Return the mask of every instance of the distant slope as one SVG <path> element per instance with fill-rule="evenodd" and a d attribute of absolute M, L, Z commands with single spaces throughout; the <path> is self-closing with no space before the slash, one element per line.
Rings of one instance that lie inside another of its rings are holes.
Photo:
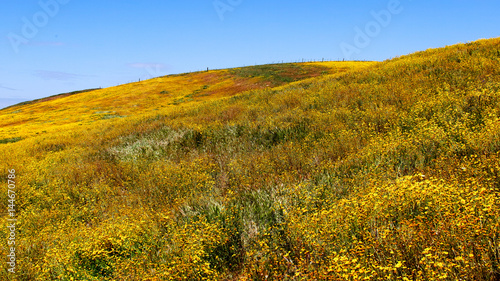
<path fill-rule="evenodd" d="M 342 62 L 260 66 L 176 75 L 68 96 L 0 111 L 0 177 L 7 189 L 9 176 L 15 168 L 16 194 L 18 280 L 500 280 L 500 37 L 424 51 L 378 63 Z M 1 264 L 0 279 L 9 281 L 7 263 Z M 1 237 L 12 235 L 7 227 L 0 228 Z M 9 202 L 7 192 L 0 192 L 0 201 Z M 6 256 L 11 249 L 0 247 L 0 255 Z M 7 225 L 8 214 L 4 212 L 0 222 Z"/>
<path fill-rule="evenodd" d="M 3 108 L 2 109 L 2 110 L 6 110 L 13 107 L 19 107 L 25 105 L 41 102 L 43 102 L 68 96 L 82 93 L 89 92 L 95 90 L 97 90 L 97 88 L 93 89 L 89 89 L 77 91 L 73 91 L 73 92 L 59 94 L 43 98 L 33 100 L 29 101 L 26 101 L 16 104 Z"/>
<path fill-rule="evenodd" d="M 200 72 L 166 76 L 110 88 L 79 91 L 26 102 L 0 110 L 0 139 L 13 138 L 24 138 L 53 130 L 60 130 L 59 126 L 76 124 L 80 125 L 92 123 L 104 119 L 153 114 L 158 114 L 172 106 L 184 106 L 230 96 L 247 91 L 279 86 L 288 83 L 322 75 L 343 73 L 351 69 L 355 69 L 373 64 L 373 62 L 319 62 L 317 63 L 298 63 L 276 64 Z"/>

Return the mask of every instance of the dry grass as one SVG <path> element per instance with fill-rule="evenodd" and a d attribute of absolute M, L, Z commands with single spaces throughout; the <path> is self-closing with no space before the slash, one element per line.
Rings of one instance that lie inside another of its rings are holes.
<path fill-rule="evenodd" d="M 18 280 L 444 280 L 495 280 L 499 278 L 500 180 L 500 39 L 491 39 L 422 52 L 380 63 L 349 62 L 273 65 L 170 76 L 6 109 L 0 114 L 0 139 L 22 138 L 0 144 L 0 170 L 5 180 L 8 169 L 17 169 L 19 202 Z M 2 271 L 2 280 L 12 278 Z M 5 193 L 0 200 L 8 202 Z M 6 255 L 5 244 L 0 254 Z"/>

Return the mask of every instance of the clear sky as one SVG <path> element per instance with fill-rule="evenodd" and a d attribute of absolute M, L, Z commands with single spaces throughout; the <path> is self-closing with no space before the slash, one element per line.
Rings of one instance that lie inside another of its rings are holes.
<path fill-rule="evenodd" d="M 295 0 L 140 0 L 23 0 L 19 1 L 2 1 L 0 16 L 0 108 L 11 104 L 61 93 L 91 88 L 108 87 L 163 75 L 201 70 L 280 62 L 308 60 L 383 60 L 421 50 L 500 36 L 500 0 L 375 0 L 371 1 Z"/>

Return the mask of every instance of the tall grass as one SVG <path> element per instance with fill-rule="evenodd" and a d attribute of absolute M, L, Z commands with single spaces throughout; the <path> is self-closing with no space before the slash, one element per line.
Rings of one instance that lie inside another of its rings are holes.
<path fill-rule="evenodd" d="M 203 73 L 170 77 L 186 87 L 178 97 L 196 93 L 191 99 L 217 87 L 224 91 L 184 105 L 150 104 L 136 97 L 137 111 L 119 112 L 119 88 L 94 111 L 113 111 L 129 117 L 90 121 L 81 115 L 81 121 L 63 122 L 59 119 L 37 136 L 22 133 L 23 139 L 13 143 L 0 144 L 0 170 L 18 169 L 20 210 L 18 280 L 359 280 L 363 279 L 426 280 L 494 280 L 499 278 L 500 106 L 500 39 L 492 39 L 421 52 L 381 63 L 337 63 L 340 72 L 274 87 L 235 88 L 231 81 L 259 79 L 271 83 L 266 77 L 286 66 L 268 66 L 242 70 Z M 154 96 L 165 98 L 161 91 L 172 91 L 165 81 L 142 81 L 138 89 L 154 89 Z M 301 73 L 300 65 L 293 65 L 281 73 Z M 26 116 L 13 117 L 1 117 L 22 122 Z M 13 277 L 4 272 L 0 276 L 7 280 Z M 0 194 L 0 200 L 7 202 L 6 195 Z M 81 97 L 95 91 L 65 98 Z M 22 112 L 36 109 L 27 106 Z"/>

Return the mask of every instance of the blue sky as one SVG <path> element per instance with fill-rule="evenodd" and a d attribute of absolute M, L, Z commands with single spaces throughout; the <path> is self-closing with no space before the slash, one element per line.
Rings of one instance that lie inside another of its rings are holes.
<path fill-rule="evenodd" d="M 24 0 L 20 1 L 3 1 L 0 13 L 0 108 L 16 103 L 66 92 L 99 87 L 108 87 L 163 75 L 202 70 L 208 68 L 215 69 L 285 61 L 350 59 L 357 60 L 383 60 L 421 50 L 500 36 L 500 0 L 459 0 L 427 1 L 421 0 L 327 1 L 312 0 L 308 1 L 220 0 L 84 0 Z"/>

